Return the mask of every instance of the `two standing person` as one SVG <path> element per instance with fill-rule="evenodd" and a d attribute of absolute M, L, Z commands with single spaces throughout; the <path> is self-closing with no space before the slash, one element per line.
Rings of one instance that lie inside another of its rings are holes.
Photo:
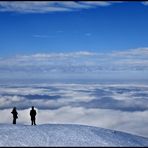
<path fill-rule="evenodd" d="M 36 117 L 35 119 L 37 112 L 36 114 L 36 109 L 35 111 L 34 106 L 32 106 L 32 109 L 30 111 L 31 121 L 31 125 L 36 125 L 36 121 L 35 123 L 36 119 Z M 16 107 L 14 107 L 11 113 L 13 114 L 13 124 L 16 124 L 16 119 L 18 118 L 18 114 L 16 110 Z"/>

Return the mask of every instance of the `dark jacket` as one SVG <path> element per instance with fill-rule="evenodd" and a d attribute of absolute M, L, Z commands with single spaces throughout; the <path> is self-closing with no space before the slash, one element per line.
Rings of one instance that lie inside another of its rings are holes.
<path fill-rule="evenodd" d="M 36 115 L 36 110 L 33 109 L 31 110 L 30 111 L 31 120 L 34 120 Z"/>
<path fill-rule="evenodd" d="M 19 117 L 17 116 L 18 114 L 16 110 L 17 109 L 13 109 L 11 113 L 13 114 L 13 118 L 17 119 Z"/>

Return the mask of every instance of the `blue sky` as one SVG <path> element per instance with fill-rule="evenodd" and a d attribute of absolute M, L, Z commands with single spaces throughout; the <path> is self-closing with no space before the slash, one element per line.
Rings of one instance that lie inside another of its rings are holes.
<path fill-rule="evenodd" d="M 28 69 L 31 70 L 34 65 L 41 67 L 44 72 L 49 70 L 52 71 L 65 72 L 64 64 L 69 66 L 66 71 L 70 71 L 69 67 L 72 67 L 71 73 L 76 72 L 76 73 L 84 71 L 91 72 L 103 70 L 110 70 L 114 71 L 125 70 L 131 70 L 146 71 L 148 62 L 148 40 L 147 36 L 148 32 L 147 28 L 148 24 L 148 2 L 110 2 L 104 1 L 100 2 L 90 1 L 78 1 L 80 2 L 73 1 L 63 2 L 58 1 L 46 2 L 48 1 L 40 2 L 6 2 L 0 2 L 0 66 L 0 70 L 4 72 L 3 75 L 9 71 L 28 73 Z M 54 65 L 56 69 L 51 68 Z"/>
<path fill-rule="evenodd" d="M 0 46 L 1 56 L 19 54 L 30 54 L 40 52 L 60 52 L 83 51 L 93 51 L 98 52 L 102 51 L 106 52 L 114 50 L 126 50 L 132 48 L 147 47 L 148 40 L 147 35 L 147 31 L 148 21 L 147 17 L 148 13 L 148 7 L 140 2 L 129 2 L 115 3 L 115 2 L 109 5 L 91 7 L 86 9 L 80 8 L 75 8 L 70 11 L 60 11 L 48 12 L 40 13 L 38 9 L 36 12 L 28 12 L 25 7 L 24 10 L 17 11 L 15 6 L 11 6 L 13 10 L 6 9 L 5 11 L 1 11 L 0 14 L 1 25 L 0 26 L 0 38 L 1 42 Z M 20 3 L 16 3 L 14 5 L 20 6 L 22 2 Z M 32 9 L 36 6 L 32 5 Z M 2 7 L 0 4 L 0 11 Z M 7 2 L 9 3 L 13 3 L 15 2 Z M 9 4 L 5 5 L 5 7 Z"/>

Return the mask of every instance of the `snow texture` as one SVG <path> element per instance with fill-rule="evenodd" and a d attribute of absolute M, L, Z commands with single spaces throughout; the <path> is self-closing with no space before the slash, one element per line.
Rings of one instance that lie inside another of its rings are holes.
<path fill-rule="evenodd" d="M 22 125 L 0 124 L 0 146 L 148 146 L 148 138 L 146 138 L 118 131 L 91 126 L 82 125 L 74 124 L 45 124 L 33 126 L 29 125 Z"/>

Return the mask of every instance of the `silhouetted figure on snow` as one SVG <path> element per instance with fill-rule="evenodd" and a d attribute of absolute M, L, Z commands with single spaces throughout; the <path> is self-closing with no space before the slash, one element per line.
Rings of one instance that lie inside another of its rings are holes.
<path fill-rule="evenodd" d="M 32 106 L 32 109 L 30 111 L 31 120 L 32 124 L 31 122 L 32 125 L 36 125 L 35 120 L 37 119 L 35 118 L 36 114 L 37 114 L 35 108 L 34 110 L 34 106 Z"/>
<path fill-rule="evenodd" d="M 11 113 L 13 114 L 13 124 L 16 124 L 16 119 L 18 118 L 18 114 L 16 110 L 16 107 L 14 107 Z"/>

